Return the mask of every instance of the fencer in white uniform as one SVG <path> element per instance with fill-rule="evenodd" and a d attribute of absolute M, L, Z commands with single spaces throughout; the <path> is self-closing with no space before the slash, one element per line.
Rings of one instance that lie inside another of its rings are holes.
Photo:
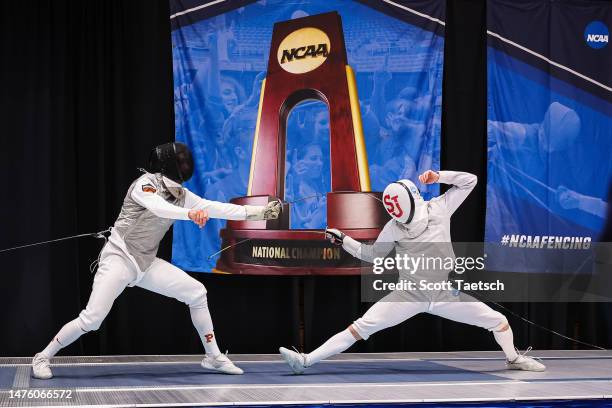
<path fill-rule="evenodd" d="M 326 234 L 332 242 L 339 244 L 352 255 L 366 262 L 373 262 L 374 258 L 384 257 L 395 248 L 396 255 L 420 256 L 422 252 L 433 253 L 437 256 L 450 256 L 454 259 L 450 231 L 450 218 L 476 185 L 477 177 L 469 173 L 449 171 L 436 172 L 429 170 L 418 177 L 424 185 L 437 182 L 452 185 L 447 192 L 429 201 L 423 200 L 415 184 L 409 180 L 401 180 L 391 184 L 383 191 L 383 202 L 392 219 L 387 223 L 373 244 L 362 244 L 336 229 L 327 229 Z M 355 321 L 346 329 L 333 336 L 317 349 L 307 354 L 300 353 L 281 347 L 280 354 L 295 373 L 299 374 L 317 362 L 344 351 L 360 339 L 368 339 L 372 334 L 405 321 L 418 313 L 428 313 L 452 320 L 477 326 L 491 331 L 505 354 L 507 368 L 531 371 L 543 371 L 546 367 L 535 359 L 518 353 L 514 346 L 512 331 L 505 316 L 467 294 L 451 290 L 418 291 L 395 290 L 376 303 L 360 318 Z M 407 272 L 400 270 L 400 280 L 415 281 L 425 279 L 429 282 L 447 281 L 450 269 L 434 269 Z"/>
<path fill-rule="evenodd" d="M 193 159 L 187 146 L 181 143 L 167 143 L 152 150 L 149 162 L 148 171 L 133 182 L 128 190 L 120 213 L 113 227 L 108 241 L 101 252 L 91 294 L 88 302 L 77 318 L 64 325 L 45 349 L 34 357 L 32 365 L 34 378 L 51 379 L 50 359 L 61 349 L 72 343 L 85 333 L 98 329 L 110 310 L 115 300 L 126 287 L 137 286 L 179 300 L 188 306 L 193 323 L 205 349 L 206 355 L 201 364 L 203 368 L 219 371 L 228 374 L 243 374 L 242 370 L 234 365 L 225 354 L 221 354 L 216 340 L 204 285 L 177 267 L 156 257 L 160 241 L 176 220 L 190 220 L 202 228 L 209 217 L 230 220 L 260 220 L 277 218 L 281 209 L 280 202 L 272 202 L 265 206 L 242 206 L 203 199 L 181 185 L 193 175 Z"/>

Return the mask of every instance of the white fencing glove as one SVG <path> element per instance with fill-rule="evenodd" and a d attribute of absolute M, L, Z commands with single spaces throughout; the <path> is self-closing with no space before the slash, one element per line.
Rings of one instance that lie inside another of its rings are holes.
<path fill-rule="evenodd" d="M 325 237 L 332 243 L 336 245 L 342 245 L 345 237 L 346 237 L 346 234 L 337 229 L 331 228 L 327 228 L 325 231 Z"/>
<path fill-rule="evenodd" d="M 282 211 L 282 204 L 279 199 L 274 201 L 270 202 L 264 206 L 257 206 L 245 205 L 246 213 L 246 220 L 253 221 L 266 220 L 277 219 Z"/>
<path fill-rule="evenodd" d="M 361 250 L 362 246 L 361 243 L 337 229 L 333 228 L 327 228 L 325 231 L 326 238 L 330 240 L 333 244 L 337 245 L 341 245 L 345 250 L 353 256 L 361 259 Z"/>

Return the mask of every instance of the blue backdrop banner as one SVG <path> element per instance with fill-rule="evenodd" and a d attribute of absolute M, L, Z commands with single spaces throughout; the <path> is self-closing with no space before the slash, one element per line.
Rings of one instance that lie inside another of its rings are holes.
<path fill-rule="evenodd" d="M 189 145 L 194 153 L 196 167 L 194 176 L 185 186 L 207 199 L 223 201 L 246 195 L 262 79 L 266 76 L 273 23 L 336 10 L 341 16 L 349 64 L 355 72 L 373 191 L 381 191 L 390 182 L 403 178 L 413 179 L 421 171 L 439 168 L 441 105 L 444 38 L 444 0 L 397 1 L 391 4 L 383 1 L 360 2 L 344 0 L 302 0 L 289 2 L 278 0 L 209 2 L 171 0 L 176 139 Z M 324 103 L 307 101 L 296 106 L 287 119 L 285 199 L 290 201 L 320 193 L 321 197 L 297 202 L 291 209 L 291 229 L 320 229 L 326 226 L 326 193 L 330 191 L 329 120 L 327 107 Z M 173 262 L 185 270 L 208 272 L 214 267 L 217 257 L 208 257 L 220 249 L 221 242 L 219 233 L 226 223 L 212 219 L 202 231 L 188 222 L 177 222 L 174 227 Z M 436 185 L 423 187 L 425 198 L 438 193 Z"/>
<path fill-rule="evenodd" d="M 609 30 L 612 25 L 612 7 L 602 1 L 580 1 L 492 0 L 487 3 L 488 53 L 488 167 L 486 241 L 506 246 L 542 248 L 556 248 L 568 244 L 576 249 L 598 239 L 607 209 L 607 196 L 612 173 L 612 47 L 609 43 Z M 528 258 L 496 256 L 488 260 L 488 268 L 497 270 L 530 271 Z"/>

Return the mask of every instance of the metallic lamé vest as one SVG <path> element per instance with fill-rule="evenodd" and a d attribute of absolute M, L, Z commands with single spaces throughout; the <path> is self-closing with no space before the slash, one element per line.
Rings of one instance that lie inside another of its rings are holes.
<path fill-rule="evenodd" d="M 123 240 L 130 255 L 134 257 L 140 270 L 144 272 L 149 267 L 156 257 L 158 251 L 159 243 L 175 220 L 158 217 L 133 199 L 131 194 L 139 178 L 132 183 L 125 197 L 121 211 L 114 225 L 113 229 Z M 142 176 L 147 178 L 155 187 L 158 195 L 171 204 L 183 207 L 185 200 L 185 191 L 181 188 L 172 188 L 173 195 L 165 185 L 160 174 L 151 174 L 147 173 Z"/>

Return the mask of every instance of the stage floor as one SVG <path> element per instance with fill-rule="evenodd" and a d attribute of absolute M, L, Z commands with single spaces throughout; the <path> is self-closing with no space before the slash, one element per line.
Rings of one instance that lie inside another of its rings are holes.
<path fill-rule="evenodd" d="M 301 375 L 294 375 L 278 355 L 229 355 L 246 373 L 240 377 L 209 372 L 199 367 L 201 356 L 138 356 L 60 357 L 53 360 L 54 379 L 44 381 L 31 378 L 30 358 L 0 358 L 0 406 L 49 406 L 82 405 L 99 406 L 240 405 L 400 403 L 491 401 L 571 400 L 612 398 L 612 351 L 532 351 L 530 355 L 542 358 L 549 370 L 540 373 L 506 370 L 501 352 L 401 353 L 369 354 L 343 354 L 314 366 Z M 46 390 L 69 390 L 71 398 L 43 398 Z"/>

